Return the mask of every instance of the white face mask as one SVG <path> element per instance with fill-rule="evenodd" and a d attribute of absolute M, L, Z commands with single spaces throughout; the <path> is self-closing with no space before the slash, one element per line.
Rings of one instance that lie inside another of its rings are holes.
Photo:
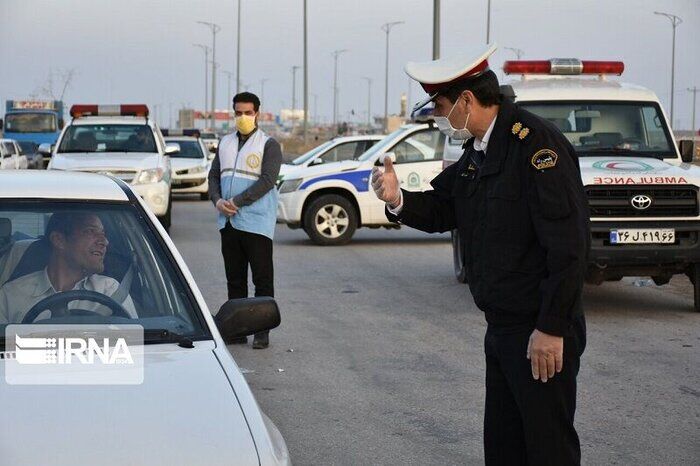
<path fill-rule="evenodd" d="M 459 129 L 454 128 L 450 122 L 449 117 L 452 113 L 458 101 L 458 99 L 453 105 L 447 116 L 438 116 L 434 117 L 434 121 L 440 131 L 447 136 L 455 140 L 467 140 L 474 136 L 472 134 L 467 128 L 467 124 L 470 116 L 470 112 L 466 118 L 465 123 L 463 128 Z"/>

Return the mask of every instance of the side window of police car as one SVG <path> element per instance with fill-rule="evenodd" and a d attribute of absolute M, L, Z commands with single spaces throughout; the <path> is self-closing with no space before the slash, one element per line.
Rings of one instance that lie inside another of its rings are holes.
<path fill-rule="evenodd" d="M 396 157 L 396 163 L 399 164 L 421 162 L 440 161 L 443 157 L 444 136 L 438 130 L 426 130 L 415 133 L 396 144 L 392 150 Z"/>
<path fill-rule="evenodd" d="M 320 157 L 326 163 L 336 162 L 340 161 L 353 160 L 358 155 L 358 150 L 362 142 L 350 142 L 341 144 L 337 146 L 330 151 Z"/>

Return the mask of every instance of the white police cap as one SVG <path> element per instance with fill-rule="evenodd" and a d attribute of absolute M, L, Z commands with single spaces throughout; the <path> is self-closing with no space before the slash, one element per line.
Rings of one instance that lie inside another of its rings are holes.
<path fill-rule="evenodd" d="M 420 83 L 428 96 L 416 104 L 413 109 L 414 112 L 425 106 L 436 98 L 440 91 L 444 91 L 457 82 L 480 75 L 489 70 L 488 61 L 489 56 L 493 54 L 498 46 L 494 44 L 474 46 L 457 55 L 426 62 L 409 62 L 405 65 L 404 69 L 408 76 Z"/>

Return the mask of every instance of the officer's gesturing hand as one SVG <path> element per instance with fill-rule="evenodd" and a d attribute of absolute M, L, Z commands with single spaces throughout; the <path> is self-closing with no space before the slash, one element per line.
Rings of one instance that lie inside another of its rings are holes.
<path fill-rule="evenodd" d="M 219 199 L 216 203 L 216 208 L 223 214 L 227 216 L 231 216 L 235 215 L 238 209 L 233 202 L 223 199 Z"/>
<path fill-rule="evenodd" d="M 563 365 L 563 337 L 556 336 L 545 333 L 535 329 L 529 339 L 527 351 L 527 358 L 531 360 L 532 375 L 535 380 L 540 380 L 544 383 L 549 379 L 553 378 L 554 374 L 561 372 Z"/>
<path fill-rule="evenodd" d="M 374 166 L 372 173 L 372 186 L 375 193 L 379 199 L 384 201 L 392 208 L 396 208 L 399 204 L 401 200 L 401 196 L 398 179 L 393 167 L 393 163 L 390 157 L 384 157 L 384 171 Z"/>

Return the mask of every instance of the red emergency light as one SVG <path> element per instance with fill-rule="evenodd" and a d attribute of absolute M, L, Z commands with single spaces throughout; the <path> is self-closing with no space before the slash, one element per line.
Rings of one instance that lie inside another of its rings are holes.
<path fill-rule="evenodd" d="M 149 113 L 148 107 L 144 104 L 105 105 L 89 105 L 80 104 L 71 106 L 70 115 L 74 118 L 78 118 L 88 116 L 129 116 L 148 117 Z"/>
<path fill-rule="evenodd" d="M 504 63 L 503 69 L 505 74 L 515 74 L 566 75 L 595 74 L 599 75 L 608 74 L 621 75 L 624 70 L 624 63 L 620 61 L 596 61 L 572 59 L 552 59 L 548 60 L 511 60 Z"/>

